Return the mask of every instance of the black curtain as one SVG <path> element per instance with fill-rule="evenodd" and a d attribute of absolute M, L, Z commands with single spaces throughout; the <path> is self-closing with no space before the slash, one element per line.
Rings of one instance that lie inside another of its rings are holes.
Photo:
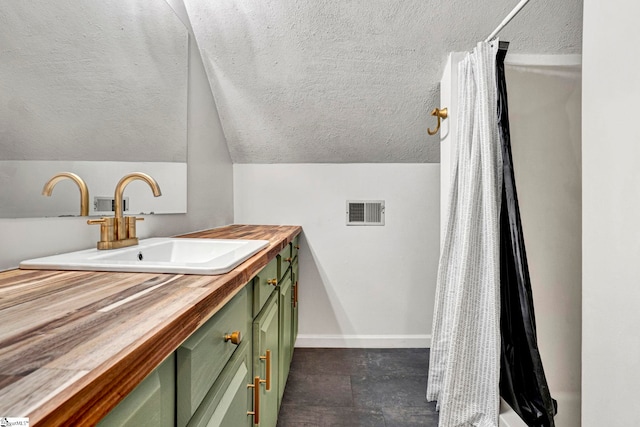
<path fill-rule="evenodd" d="M 507 51 L 508 43 L 502 42 L 497 57 L 498 121 L 503 161 L 503 184 L 500 220 L 501 257 L 501 363 L 500 394 L 530 427 L 555 427 L 553 418 L 557 410 L 555 401 L 551 398 L 537 344 L 536 326 L 531 287 L 514 175 L 511 150 L 504 61 Z"/>

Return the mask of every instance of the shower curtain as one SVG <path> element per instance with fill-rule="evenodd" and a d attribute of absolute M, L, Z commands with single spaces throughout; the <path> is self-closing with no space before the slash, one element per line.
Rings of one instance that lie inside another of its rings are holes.
<path fill-rule="evenodd" d="M 506 83 L 504 65 L 506 50 L 500 50 L 497 55 L 498 122 L 504 173 L 503 181 L 500 236 L 501 244 L 501 263 L 500 267 L 501 287 L 501 334 L 502 338 L 500 394 L 530 427 L 554 427 L 553 417 L 557 411 L 555 401 L 551 398 L 537 344 L 536 327 L 532 293 L 512 161 Z"/>
<path fill-rule="evenodd" d="M 436 400 L 440 413 L 440 427 L 467 426 L 497 426 L 499 413 L 500 335 L 500 252 L 499 227 L 502 180 L 502 163 L 497 122 L 496 59 L 498 41 L 481 43 L 459 63 L 458 127 L 457 150 L 452 167 L 452 188 L 449 198 L 448 216 L 438 272 L 427 394 L 428 401 Z"/>
<path fill-rule="evenodd" d="M 500 394 L 530 427 L 553 427 L 556 404 L 550 395 L 537 345 L 536 329 L 532 294 L 512 161 L 504 63 L 507 43 L 500 50 L 498 40 L 480 44 L 459 63 L 458 122 L 457 152 L 454 156 L 448 214 L 438 273 L 427 394 L 427 400 L 436 400 L 440 413 L 439 427 L 484 426 L 498 427 Z"/>

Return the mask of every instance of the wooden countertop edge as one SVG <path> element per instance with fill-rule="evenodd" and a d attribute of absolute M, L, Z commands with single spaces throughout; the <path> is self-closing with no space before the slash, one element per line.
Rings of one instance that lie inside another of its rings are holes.
<path fill-rule="evenodd" d="M 293 230 L 285 239 L 271 245 L 249 259 L 232 271 L 223 276 L 230 276 L 211 292 L 205 294 L 194 304 L 185 308 L 179 315 L 152 331 L 143 339 L 124 349 L 110 360 L 76 380 L 64 390 L 39 406 L 29 416 L 31 426 L 84 425 L 94 425 L 108 413 L 187 338 L 222 307 L 303 230 L 300 226 L 293 226 Z M 212 229 L 178 236 L 188 238 L 208 238 L 201 235 L 218 229 Z M 221 276 L 211 276 L 214 281 Z"/>

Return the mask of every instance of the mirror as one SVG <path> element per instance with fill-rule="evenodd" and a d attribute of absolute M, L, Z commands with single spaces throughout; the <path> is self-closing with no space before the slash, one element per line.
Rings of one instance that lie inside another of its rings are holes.
<path fill-rule="evenodd" d="M 126 2 L 76 2 L 72 0 L 3 1 L 0 15 L 0 217 L 35 217 L 79 214 L 79 191 L 71 181 L 59 182 L 50 198 L 41 195 L 42 187 L 53 174 L 64 171 L 77 173 L 88 183 L 90 194 L 90 214 L 102 214 L 93 207 L 94 197 L 112 197 L 117 182 L 126 173 L 137 171 L 149 173 L 159 182 L 163 197 L 154 198 L 148 189 L 140 188 L 139 195 L 134 184 L 125 193 L 131 200 L 130 211 L 134 213 L 169 213 L 186 212 L 188 32 L 165 0 L 130 0 Z M 141 200 L 148 195 L 148 205 Z"/>

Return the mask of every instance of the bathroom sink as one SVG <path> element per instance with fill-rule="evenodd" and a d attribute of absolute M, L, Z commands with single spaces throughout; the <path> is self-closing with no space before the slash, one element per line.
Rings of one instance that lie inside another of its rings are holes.
<path fill-rule="evenodd" d="M 265 240 L 190 239 L 186 238 L 148 238 L 140 241 L 138 245 L 114 250 L 104 250 L 92 249 L 27 260 L 20 263 L 21 269 L 75 270 L 129 272 L 166 273 L 212 275 L 225 274 L 259 251 L 269 245 L 269 241 Z"/>

